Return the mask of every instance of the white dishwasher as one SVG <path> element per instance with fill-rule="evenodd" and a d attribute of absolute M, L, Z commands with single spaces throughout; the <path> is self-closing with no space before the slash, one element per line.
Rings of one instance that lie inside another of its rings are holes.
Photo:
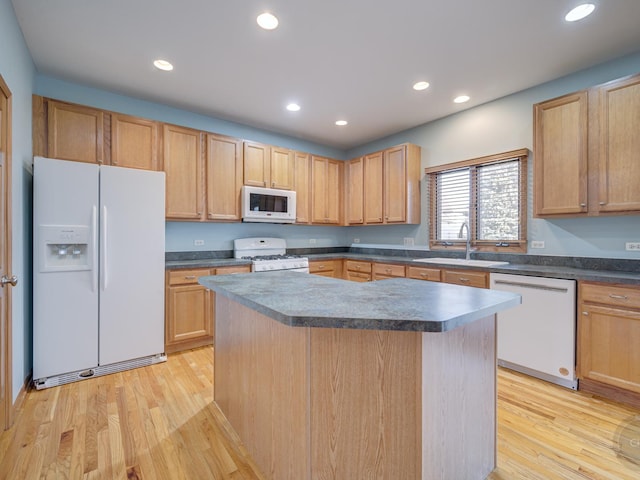
<path fill-rule="evenodd" d="M 497 313 L 497 343 L 498 365 L 546 380 L 568 388 L 577 389 L 577 381 L 575 372 L 576 354 L 576 282 L 571 280 L 507 274 L 492 273 L 490 277 L 491 289 L 513 292 L 522 295 L 522 305 Z"/>

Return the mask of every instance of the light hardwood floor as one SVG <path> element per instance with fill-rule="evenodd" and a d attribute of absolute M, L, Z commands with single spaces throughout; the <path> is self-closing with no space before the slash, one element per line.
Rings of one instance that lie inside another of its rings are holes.
<path fill-rule="evenodd" d="M 171 355 L 166 363 L 115 374 L 40 391 L 29 392 L 12 428 L 0 436 L 0 480 L 58 479 L 228 479 L 263 480 L 213 401 L 212 348 L 206 347 Z M 640 458 L 625 462 L 616 456 L 616 432 L 627 420 L 640 418 L 640 411 L 501 369 L 498 384 L 499 421 L 498 432 L 498 468 L 489 478 L 493 480 L 532 479 L 619 480 L 640 478 Z"/>

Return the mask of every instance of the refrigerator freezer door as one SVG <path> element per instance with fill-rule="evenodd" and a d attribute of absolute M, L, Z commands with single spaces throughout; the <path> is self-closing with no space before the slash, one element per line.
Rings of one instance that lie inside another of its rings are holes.
<path fill-rule="evenodd" d="M 105 365 L 164 352 L 164 318 L 165 182 L 164 173 L 117 167 L 102 166 L 100 177 L 100 221 L 101 229 L 100 242 L 101 260 L 99 322 L 100 326 L 99 355 L 99 365 Z"/>
<path fill-rule="evenodd" d="M 33 379 L 96 367 L 98 359 L 98 291 L 93 286 L 92 280 L 97 268 L 94 261 L 96 232 L 92 220 L 94 207 L 98 206 L 98 189 L 99 167 L 93 164 L 47 159 L 36 156 L 34 160 L 34 223 L 33 360 Z"/>

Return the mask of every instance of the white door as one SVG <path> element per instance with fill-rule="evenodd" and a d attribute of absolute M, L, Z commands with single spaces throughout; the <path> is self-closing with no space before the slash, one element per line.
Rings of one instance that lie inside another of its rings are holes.
<path fill-rule="evenodd" d="M 100 173 L 100 205 L 101 225 L 100 246 L 101 258 L 99 322 L 100 326 L 99 363 L 105 365 L 164 352 L 164 319 L 165 179 L 164 173 L 117 167 L 102 166 Z"/>
<path fill-rule="evenodd" d="M 37 379 L 92 368 L 98 366 L 98 292 L 95 256 L 97 250 L 95 229 L 98 201 L 98 165 L 36 157 L 34 161 L 34 190 L 33 323 L 33 378 Z M 80 256 L 74 254 L 71 247 L 65 249 L 67 232 L 85 228 L 89 235 L 81 241 L 86 242 L 81 256 L 86 256 L 87 266 L 71 266 Z"/>

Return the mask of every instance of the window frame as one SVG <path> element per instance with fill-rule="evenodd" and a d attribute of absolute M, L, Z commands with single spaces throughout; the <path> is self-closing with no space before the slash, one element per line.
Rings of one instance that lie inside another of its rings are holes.
<path fill-rule="evenodd" d="M 429 232 L 429 249 L 434 250 L 443 250 L 466 251 L 466 239 L 437 239 L 438 211 L 436 181 L 440 173 L 469 168 L 471 173 L 470 192 L 471 203 L 469 207 L 469 231 L 471 238 L 470 247 L 478 252 L 517 253 L 527 253 L 527 214 L 528 160 L 529 152 L 527 148 L 433 167 L 424 168 L 428 178 L 430 211 Z M 477 191 L 477 167 L 481 167 L 510 161 L 519 161 L 519 240 L 477 240 L 478 224 Z"/>

